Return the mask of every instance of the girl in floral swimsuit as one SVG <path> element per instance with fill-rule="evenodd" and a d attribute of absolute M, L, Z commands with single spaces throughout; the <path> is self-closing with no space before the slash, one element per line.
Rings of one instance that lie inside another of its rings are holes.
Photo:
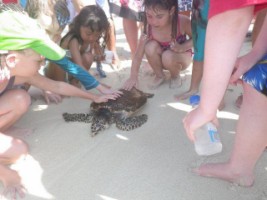
<path fill-rule="evenodd" d="M 152 89 L 155 89 L 165 81 L 164 69 L 170 72 L 170 88 L 176 88 L 181 86 L 180 71 L 186 69 L 190 64 L 192 60 L 191 53 L 192 44 L 191 35 L 191 23 L 188 17 L 178 14 L 178 8 L 177 1 L 167 0 L 144 0 L 145 15 L 144 22 L 144 34 L 141 35 L 135 56 L 132 63 L 130 78 L 125 82 L 124 87 L 126 89 L 130 89 L 134 86 L 137 86 L 138 78 L 138 74 L 141 62 L 145 53 L 147 59 L 155 74 L 154 81 L 148 86 Z"/>

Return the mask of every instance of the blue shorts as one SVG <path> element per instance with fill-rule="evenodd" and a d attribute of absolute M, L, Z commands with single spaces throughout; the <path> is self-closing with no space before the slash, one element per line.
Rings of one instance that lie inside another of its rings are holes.
<path fill-rule="evenodd" d="M 204 59 L 204 51 L 205 43 L 206 31 L 208 15 L 209 5 L 209 0 L 193 0 L 192 13 L 192 21 L 191 19 L 192 27 L 192 36 L 194 48 L 194 55 L 193 60 L 198 61 L 203 61 Z"/>
<path fill-rule="evenodd" d="M 258 91 L 266 96 L 267 96 L 267 53 L 261 60 L 248 71 L 243 75 L 242 79 L 247 83 L 253 87 Z"/>

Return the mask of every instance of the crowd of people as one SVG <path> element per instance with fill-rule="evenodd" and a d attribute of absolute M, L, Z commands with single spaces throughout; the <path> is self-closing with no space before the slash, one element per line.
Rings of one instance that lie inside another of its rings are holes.
<path fill-rule="evenodd" d="M 120 87 L 129 90 L 138 86 L 138 77 L 141 61 L 145 56 L 154 74 L 153 82 L 147 84 L 152 89 L 156 89 L 166 81 L 165 70 L 170 73 L 169 88 L 180 88 L 182 84 L 181 72 L 189 67 L 193 63 L 191 83 L 189 90 L 174 97 L 178 99 L 186 99 L 192 95 L 200 92 L 201 100 L 198 107 L 186 115 L 183 121 L 188 138 L 194 142 L 194 131 L 207 122 L 212 122 L 216 120 L 216 112 L 222 101 L 228 84 L 242 83 L 244 90 L 240 107 L 240 117 L 237 124 L 235 141 L 230 159 L 226 163 L 214 164 L 206 164 L 194 169 L 194 173 L 204 176 L 210 176 L 237 183 L 243 186 L 252 186 L 254 181 L 254 169 L 257 162 L 267 145 L 267 126 L 264 122 L 266 115 L 264 108 L 267 108 L 267 67 L 267 45 L 263 42 L 267 40 L 266 0 L 251 1 L 247 0 L 228 0 L 224 1 L 208 0 L 179 1 L 175 0 L 72 0 L 1 0 L 0 5 L 0 136 L 0 179 L 4 186 L 4 194 L 16 200 L 16 195 L 23 197 L 25 192 L 18 173 L 7 166 L 28 154 L 28 148 L 27 143 L 4 133 L 28 110 L 31 99 L 27 90 L 31 85 L 42 89 L 47 102 L 60 102 L 63 96 L 75 96 L 99 103 L 118 98 L 122 94 L 110 86 L 100 83 L 90 72 L 91 64 L 96 61 L 98 74 L 103 78 L 107 76 L 101 64 L 105 57 L 105 49 L 113 52 L 112 67 L 120 68 L 120 60 L 116 48 L 116 29 L 113 19 L 113 14 L 122 17 L 125 36 L 130 48 L 132 62 L 129 77 Z M 255 32 L 253 40 L 253 47 L 249 53 L 239 58 L 239 52 L 251 22 L 257 13 L 262 13 L 257 16 L 260 25 L 255 25 Z M 186 7 L 192 8 L 190 16 L 178 10 Z M 46 65 L 45 72 L 42 76 L 38 71 L 41 65 Z M 94 88 L 98 89 L 99 95 L 86 90 Z M 200 81 L 202 86 L 200 91 Z M 22 87 L 13 87 L 18 85 Z"/>

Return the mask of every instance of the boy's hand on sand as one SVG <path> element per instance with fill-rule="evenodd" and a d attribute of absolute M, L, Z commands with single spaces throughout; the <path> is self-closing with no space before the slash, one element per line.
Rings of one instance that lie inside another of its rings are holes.
<path fill-rule="evenodd" d="M 51 104 L 49 103 L 53 102 L 57 104 L 61 102 L 62 102 L 62 96 L 58 94 L 48 91 L 43 91 L 43 95 L 47 104 Z"/>
<path fill-rule="evenodd" d="M 17 196 L 21 198 L 24 198 L 25 196 L 26 190 L 22 184 L 21 181 L 21 179 L 17 172 L 13 170 L 9 169 L 8 169 L 6 174 L 5 172 L 5 177 L 2 177 L 2 181 L 4 186 L 4 189 L 0 196 L 0 200 L 3 196 L 12 200 L 16 200 L 17 198 Z"/>
<path fill-rule="evenodd" d="M 137 87 L 138 82 L 137 79 L 133 78 L 128 78 L 130 79 L 127 79 L 123 86 L 123 89 L 127 90 L 131 90 L 133 87 Z"/>
<path fill-rule="evenodd" d="M 107 95 L 97 96 L 94 100 L 94 102 L 98 103 L 107 102 L 109 100 L 116 100 L 118 97 L 118 95 L 114 94 L 111 94 Z"/>

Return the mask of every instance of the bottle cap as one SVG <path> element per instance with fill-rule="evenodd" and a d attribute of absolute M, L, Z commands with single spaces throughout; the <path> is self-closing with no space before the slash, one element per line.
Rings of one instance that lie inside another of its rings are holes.
<path fill-rule="evenodd" d="M 190 99 L 189 100 L 191 105 L 198 105 L 200 101 L 200 96 L 198 95 L 194 95 L 190 96 Z"/>

